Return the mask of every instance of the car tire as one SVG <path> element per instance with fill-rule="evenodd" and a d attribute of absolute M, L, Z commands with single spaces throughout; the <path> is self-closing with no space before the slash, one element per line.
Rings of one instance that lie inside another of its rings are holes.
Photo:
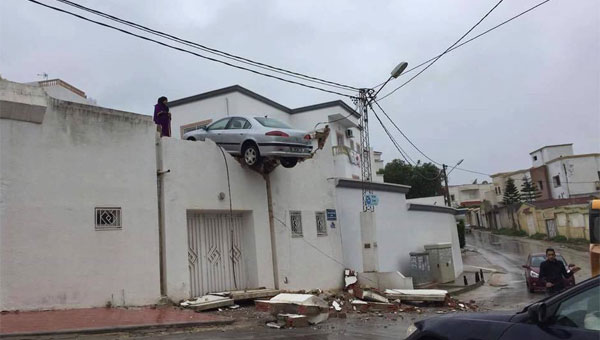
<path fill-rule="evenodd" d="M 246 165 L 251 166 L 255 166 L 259 164 L 261 159 L 259 150 L 255 143 L 246 143 L 243 148 L 242 153 L 243 158 Z"/>
<path fill-rule="evenodd" d="M 280 161 L 281 165 L 285 168 L 293 168 L 298 163 L 298 159 L 296 158 L 282 158 Z"/>
<path fill-rule="evenodd" d="M 193 137 L 188 137 L 187 140 L 190 141 L 195 141 L 197 140 Z"/>

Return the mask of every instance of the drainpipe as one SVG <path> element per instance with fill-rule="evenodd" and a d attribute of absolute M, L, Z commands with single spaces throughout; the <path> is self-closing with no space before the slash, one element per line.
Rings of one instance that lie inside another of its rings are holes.
<path fill-rule="evenodd" d="M 565 177 L 567 190 L 568 198 L 570 198 L 570 190 L 569 186 L 568 175 L 566 167 L 566 166 L 563 162 L 563 168 L 565 173 Z"/>
<path fill-rule="evenodd" d="M 158 218 L 159 234 L 159 267 L 161 300 L 165 301 L 167 296 L 166 273 L 166 264 L 165 241 L 164 231 L 165 227 L 164 204 L 164 182 L 163 178 L 164 174 L 169 173 L 171 170 L 163 170 L 163 164 L 161 142 L 160 138 L 157 134 L 156 145 L 157 175 Z"/>
<path fill-rule="evenodd" d="M 276 240 L 274 219 L 273 206 L 271 186 L 270 178 L 269 174 L 263 174 L 266 184 L 268 210 L 268 212 L 271 242 L 272 260 L 274 283 L 274 288 L 279 289 L 278 271 L 277 254 Z"/>

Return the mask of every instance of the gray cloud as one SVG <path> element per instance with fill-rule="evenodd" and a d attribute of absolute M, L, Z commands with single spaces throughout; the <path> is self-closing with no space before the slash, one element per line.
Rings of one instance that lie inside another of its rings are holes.
<path fill-rule="evenodd" d="M 565 1 L 555 0 L 493 32 L 445 56 L 413 82 L 381 104 L 417 145 L 434 159 L 452 163 L 464 158 L 464 167 L 490 173 L 531 166 L 527 152 L 546 144 L 573 142 L 577 153 L 598 152 L 600 148 L 600 2 L 593 0 Z M 203 44 L 297 71 L 356 86 L 372 86 L 384 80 L 400 60 L 415 65 L 443 51 L 483 15 L 496 1 L 241 1 L 89 1 L 81 3 Z M 0 1 L 0 72 L 3 77 L 16 81 L 33 81 L 41 71 L 63 79 L 82 89 L 104 106 L 149 114 L 156 97 L 164 94 L 174 99 L 238 83 L 292 108 L 338 98 L 334 96 L 270 80 L 174 51 L 60 14 L 21 0 Z M 474 33 L 480 32 L 533 5 L 539 1 L 505 1 Z M 372 142 L 390 160 L 399 156 L 373 118 L 371 122 Z M 479 176 L 455 171 L 450 179 L 454 184 L 469 181 Z M 415 159 L 423 159 L 407 142 L 400 141 Z M 408 75 L 389 83 L 389 90 L 408 79 Z M 63 7 L 52 0 L 41 0 L 46 3 Z"/>

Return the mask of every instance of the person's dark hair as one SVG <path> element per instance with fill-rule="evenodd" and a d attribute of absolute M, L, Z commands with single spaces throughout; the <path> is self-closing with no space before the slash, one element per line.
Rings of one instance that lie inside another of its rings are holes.
<path fill-rule="evenodd" d="M 547 255 L 549 251 L 550 253 L 550 251 L 556 253 L 554 249 L 552 248 L 548 248 L 546 249 L 546 253 Z"/>
<path fill-rule="evenodd" d="M 159 98 L 158 99 L 158 104 L 162 104 L 165 100 L 169 100 L 166 98 L 168 97 L 162 96 Z"/>

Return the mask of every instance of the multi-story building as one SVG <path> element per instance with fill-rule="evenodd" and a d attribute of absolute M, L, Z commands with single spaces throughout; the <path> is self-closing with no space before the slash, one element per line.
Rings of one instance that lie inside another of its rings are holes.
<path fill-rule="evenodd" d="M 494 191 L 491 195 L 487 195 L 493 205 L 502 204 L 504 193 L 508 179 L 511 178 L 514 182 L 520 193 L 521 189 L 521 186 L 525 178 L 531 180 L 531 174 L 530 169 L 517 170 L 517 171 L 497 173 L 490 176 L 492 178 L 493 188 L 490 189 Z"/>
<path fill-rule="evenodd" d="M 469 184 L 455 185 L 449 186 L 450 198 L 452 206 L 457 208 L 460 207 L 468 207 L 475 206 L 479 207 L 485 197 L 485 193 L 493 189 L 493 185 L 485 181 L 480 184 Z"/>

